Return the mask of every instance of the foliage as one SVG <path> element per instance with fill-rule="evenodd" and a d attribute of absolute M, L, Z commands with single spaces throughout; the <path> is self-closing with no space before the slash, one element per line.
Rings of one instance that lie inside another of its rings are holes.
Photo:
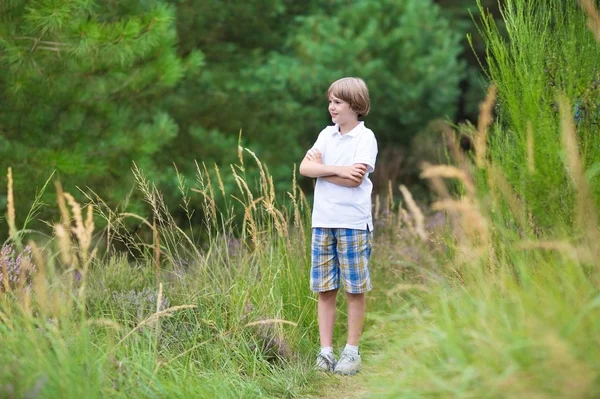
<path fill-rule="evenodd" d="M 177 205 L 178 182 L 168 171 L 175 162 L 183 179 L 192 180 L 196 170 L 195 160 L 209 167 L 226 167 L 235 162 L 235 149 L 241 132 L 241 144 L 253 150 L 271 169 L 275 185 L 284 191 L 289 188 L 293 168 L 321 129 L 330 122 L 323 93 L 330 82 L 344 75 L 354 74 L 365 78 L 371 87 L 373 110 L 368 120 L 383 144 L 408 145 L 413 135 L 432 118 L 454 116 L 464 70 L 457 32 L 432 1 L 383 2 L 377 1 L 314 0 L 301 3 L 289 0 L 219 2 L 166 0 L 103 2 L 84 0 L 61 2 L 47 0 L 30 4 L 12 1 L 3 3 L 0 32 L 0 86 L 4 92 L 0 114 L 0 155 L 3 167 L 13 166 L 17 203 L 25 204 L 53 171 L 70 191 L 75 183 L 86 182 L 82 190 L 96 192 L 110 205 L 141 212 L 142 205 L 127 171 L 135 162 L 160 188 L 177 221 L 188 218 Z M 251 165 L 246 171 L 250 186 L 257 183 L 259 171 Z M 236 187 L 235 179 L 226 176 L 223 184 L 229 189 Z M 202 200 L 192 196 L 188 206 L 198 209 Z M 204 210 L 197 210 L 191 224 L 199 223 Z M 25 206 L 19 207 L 17 219 L 23 219 Z M 5 195 L 1 195 L 0 206 L 7 204 Z M 52 209 L 43 208 L 42 217 Z"/>
<path fill-rule="evenodd" d="M 366 80 L 371 92 L 372 110 L 366 119 L 382 143 L 406 144 L 414 134 L 433 118 L 454 117 L 456 100 L 459 93 L 458 84 L 464 73 L 464 64 L 457 59 L 460 52 L 458 35 L 450 29 L 448 21 L 440 16 L 439 8 L 428 1 L 363 1 L 349 3 L 330 14 L 320 13 L 303 17 L 299 27 L 288 43 L 291 55 L 274 54 L 259 72 L 259 80 L 268 87 L 276 82 L 278 89 L 289 91 L 302 106 L 301 116 L 307 125 L 318 129 L 316 121 L 323 121 L 324 110 L 318 109 L 329 83 L 342 76 L 359 76 Z"/>
<path fill-rule="evenodd" d="M 363 77 L 371 87 L 373 113 L 366 119 L 383 143 L 405 145 L 422 126 L 434 117 L 454 116 L 454 103 L 459 93 L 458 84 L 464 67 L 458 59 L 459 49 L 457 36 L 430 1 L 389 2 L 369 1 L 351 2 L 337 0 L 304 2 L 302 6 L 290 1 L 269 1 L 253 7 L 262 11 L 259 26 L 252 7 L 224 8 L 214 18 L 204 2 L 190 2 L 181 8 L 183 14 L 178 26 L 184 49 L 200 46 L 206 55 L 206 67 L 202 74 L 189 78 L 172 98 L 171 111 L 182 128 L 175 144 L 185 160 L 200 156 L 221 165 L 232 161 L 226 142 L 241 130 L 243 143 L 250 148 L 269 166 L 276 185 L 282 188 L 288 187 L 293 165 L 299 161 L 320 130 L 329 123 L 324 93 L 331 82 L 341 76 L 354 74 Z M 190 146 L 192 132 L 196 132 L 204 145 L 197 147 Z M 205 35 L 191 35 L 199 21 L 204 21 Z M 260 43 L 247 33 L 250 28 L 262 33 Z M 424 35 L 423 25 L 432 28 Z M 219 23 L 223 18 L 231 22 L 225 25 Z M 184 174 L 191 169 L 183 165 Z"/>
<path fill-rule="evenodd" d="M 175 9 L 159 1 L 109 2 L 100 6 L 89 0 L 65 2 L 45 1 L 32 3 L 10 2 L 5 6 L 0 25 L 0 87 L 2 91 L 2 110 L 0 114 L 0 155 L 3 167 L 12 165 L 15 176 L 15 193 L 20 204 L 33 197 L 36 188 L 55 170 L 68 187 L 77 182 L 83 182 L 95 190 L 103 192 L 109 203 L 124 198 L 131 185 L 130 175 L 121 172 L 129 169 L 134 161 L 146 168 L 160 180 L 161 150 L 177 135 L 178 125 L 156 101 L 175 85 L 189 69 L 196 69 L 202 62 L 201 52 L 194 51 L 184 60 L 176 54 Z"/>
<path fill-rule="evenodd" d="M 597 132 L 600 121 L 600 104 L 598 95 L 600 68 L 595 60 L 600 54 L 600 47 L 586 24 L 586 17 L 576 1 L 551 1 L 543 4 L 527 1 L 510 1 L 502 8 L 508 39 L 504 41 L 491 18 L 485 17 L 481 23 L 481 30 L 489 46 L 488 60 L 490 77 L 498 87 L 499 105 L 497 109 L 499 120 L 491 135 L 490 154 L 494 162 L 503 172 L 531 216 L 531 222 L 544 232 L 551 233 L 553 227 L 574 226 L 574 206 L 576 199 L 576 187 L 569 176 L 571 172 L 565 164 L 565 148 L 560 129 L 559 98 L 563 94 L 571 105 L 576 122 L 578 150 L 582 157 L 582 168 L 589 171 L 588 180 L 595 204 L 600 206 L 600 182 L 593 172 L 600 161 L 600 137 Z"/>

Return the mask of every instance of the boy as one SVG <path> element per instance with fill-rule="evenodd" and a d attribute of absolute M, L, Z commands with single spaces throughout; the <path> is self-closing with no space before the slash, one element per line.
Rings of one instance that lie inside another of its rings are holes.
<path fill-rule="evenodd" d="M 311 290 L 318 293 L 318 319 L 321 349 L 316 362 L 318 368 L 346 375 L 353 375 L 359 371 L 361 362 L 358 345 L 364 321 L 366 305 L 365 293 L 372 288 L 370 280 L 368 264 L 371 252 L 373 227 L 371 212 L 371 200 L 372 184 L 367 175 L 374 171 L 377 150 L 377 144 L 374 134 L 358 119 L 367 115 L 370 108 L 368 89 L 364 81 L 358 78 L 348 77 L 336 81 L 328 88 L 329 110 L 334 126 L 327 126 L 319 135 L 317 140 L 301 162 L 299 170 L 303 176 L 317 178 L 312 217 L 312 247 Z M 333 352 L 333 333 L 337 294 L 341 279 L 343 282 L 348 304 L 348 342 L 337 363 Z"/>

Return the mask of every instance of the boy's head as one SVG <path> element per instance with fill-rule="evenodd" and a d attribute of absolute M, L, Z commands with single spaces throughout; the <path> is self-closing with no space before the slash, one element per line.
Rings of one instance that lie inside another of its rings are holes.
<path fill-rule="evenodd" d="M 327 97 L 329 98 L 333 96 L 349 103 L 351 109 L 358 114 L 359 118 L 366 116 L 370 109 L 370 102 L 368 89 L 365 83 L 362 79 L 354 77 L 346 77 L 333 82 L 330 86 L 327 92 Z"/>

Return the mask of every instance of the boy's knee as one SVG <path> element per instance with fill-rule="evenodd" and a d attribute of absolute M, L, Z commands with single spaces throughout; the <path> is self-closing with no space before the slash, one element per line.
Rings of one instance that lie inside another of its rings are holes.
<path fill-rule="evenodd" d="M 359 301 L 364 299 L 366 294 L 365 292 L 361 293 L 354 293 L 346 292 L 347 299 L 351 301 Z"/>
<path fill-rule="evenodd" d="M 320 298 L 325 299 L 335 298 L 337 294 L 338 290 L 339 289 L 335 289 L 333 290 L 326 291 L 322 292 L 319 292 L 318 294 Z"/>

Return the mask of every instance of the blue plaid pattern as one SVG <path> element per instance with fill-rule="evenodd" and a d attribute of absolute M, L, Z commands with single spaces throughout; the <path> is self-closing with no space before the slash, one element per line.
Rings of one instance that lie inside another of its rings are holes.
<path fill-rule="evenodd" d="M 346 292 L 354 294 L 363 293 L 372 290 L 368 265 L 372 247 L 372 231 L 342 228 L 312 228 L 312 262 L 310 284 L 312 292 L 324 292 L 340 288 L 340 280 L 343 280 L 344 288 Z"/>

